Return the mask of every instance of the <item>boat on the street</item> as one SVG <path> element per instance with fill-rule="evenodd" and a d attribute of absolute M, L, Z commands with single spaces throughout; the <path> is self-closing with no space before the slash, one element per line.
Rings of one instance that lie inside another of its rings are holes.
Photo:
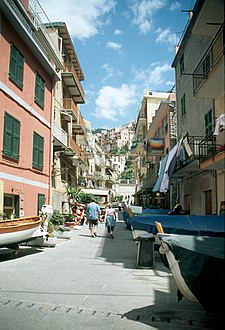
<path fill-rule="evenodd" d="M 161 244 L 159 251 L 167 259 L 161 258 L 164 260 L 164 264 L 169 267 L 178 288 L 178 300 L 182 299 L 183 296 L 192 301 L 193 302 L 199 302 L 209 315 L 224 320 L 224 309 L 221 303 L 220 295 L 225 291 L 225 237 L 194 236 L 192 235 L 163 234 L 158 234 Z"/>
<path fill-rule="evenodd" d="M 0 220 L 0 247 L 11 247 L 16 246 L 21 243 L 28 241 L 36 237 L 40 234 L 40 229 L 42 221 L 42 218 L 38 216 L 33 216 L 31 217 L 27 217 L 15 219 Z"/>
<path fill-rule="evenodd" d="M 225 237 L 225 220 L 224 216 L 212 215 L 165 215 L 151 215 L 145 216 L 141 215 L 130 217 L 127 220 L 133 230 L 143 230 L 150 233 L 156 235 L 158 231 L 156 227 L 155 222 L 159 222 L 161 223 L 165 233 L 174 234 L 189 235 L 200 236 L 204 236 Z"/>

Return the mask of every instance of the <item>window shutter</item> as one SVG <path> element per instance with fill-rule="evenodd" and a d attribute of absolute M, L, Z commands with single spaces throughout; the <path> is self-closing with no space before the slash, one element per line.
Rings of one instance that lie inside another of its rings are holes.
<path fill-rule="evenodd" d="M 33 167 L 34 167 L 41 170 L 43 169 L 43 162 L 44 144 L 44 138 L 39 135 L 38 134 L 34 132 L 33 137 Z"/>
<path fill-rule="evenodd" d="M 12 157 L 18 159 L 19 157 L 19 152 L 20 136 L 20 122 L 18 120 L 14 119 L 13 123 L 13 127 L 12 142 Z"/>
<path fill-rule="evenodd" d="M 38 167 L 38 146 L 37 142 L 38 143 L 37 139 L 38 137 L 36 133 L 34 133 L 33 136 L 33 165 L 34 167 Z"/>
<path fill-rule="evenodd" d="M 44 141 L 43 137 L 39 137 L 39 155 L 38 164 L 39 168 L 41 168 L 42 170 L 43 166 L 43 159 L 44 145 Z"/>
<path fill-rule="evenodd" d="M 13 118 L 6 113 L 5 115 L 4 124 L 4 128 L 3 149 L 3 153 L 6 155 L 11 156 L 12 137 L 13 122 Z"/>
<path fill-rule="evenodd" d="M 45 87 L 45 83 L 41 78 L 40 85 L 40 104 L 43 108 L 44 106 L 44 95 Z"/>
<path fill-rule="evenodd" d="M 24 59 L 22 55 L 21 56 L 20 52 L 18 52 L 18 60 L 17 73 L 17 77 L 18 85 L 19 83 L 20 87 L 23 87 L 23 79 L 24 63 Z"/>
<path fill-rule="evenodd" d="M 16 80 L 17 76 L 17 52 L 16 48 L 12 45 L 11 44 L 10 55 L 10 62 L 9 73 L 10 77 L 14 80 Z"/>

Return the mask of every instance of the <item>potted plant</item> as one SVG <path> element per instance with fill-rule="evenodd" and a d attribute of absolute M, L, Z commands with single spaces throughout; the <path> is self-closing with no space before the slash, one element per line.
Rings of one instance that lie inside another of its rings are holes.
<path fill-rule="evenodd" d="M 63 238 L 70 239 L 71 237 L 71 230 L 70 228 L 65 226 L 66 225 L 63 225 L 56 227 L 53 232 L 54 235 L 58 238 Z"/>

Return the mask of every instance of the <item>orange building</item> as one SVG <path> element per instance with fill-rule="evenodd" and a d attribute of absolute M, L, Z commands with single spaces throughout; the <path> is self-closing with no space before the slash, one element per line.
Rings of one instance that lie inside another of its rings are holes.
<path fill-rule="evenodd" d="M 52 64 L 54 55 L 50 57 L 51 45 L 43 47 L 39 41 L 41 32 L 36 29 L 32 21 L 32 16 L 28 8 L 28 1 L 11 1 L 1 0 L 0 5 L 0 52 L 1 56 L 0 69 L 0 192 L 0 214 L 4 212 L 8 217 L 36 215 L 43 204 L 50 203 L 52 147 L 52 134 L 51 130 L 52 112 L 52 93 L 55 81 L 59 79 L 56 70 L 58 66 Z"/>

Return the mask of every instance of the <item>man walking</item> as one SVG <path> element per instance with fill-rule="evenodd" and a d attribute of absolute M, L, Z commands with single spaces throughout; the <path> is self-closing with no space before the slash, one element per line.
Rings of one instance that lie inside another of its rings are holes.
<path fill-rule="evenodd" d="M 90 203 L 87 206 L 86 210 L 87 218 L 89 224 L 90 234 L 91 232 L 91 237 L 97 237 L 97 235 L 96 231 L 98 223 L 98 219 L 100 218 L 101 211 L 99 205 L 96 203 L 94 198 L 92 198 Z"/>

